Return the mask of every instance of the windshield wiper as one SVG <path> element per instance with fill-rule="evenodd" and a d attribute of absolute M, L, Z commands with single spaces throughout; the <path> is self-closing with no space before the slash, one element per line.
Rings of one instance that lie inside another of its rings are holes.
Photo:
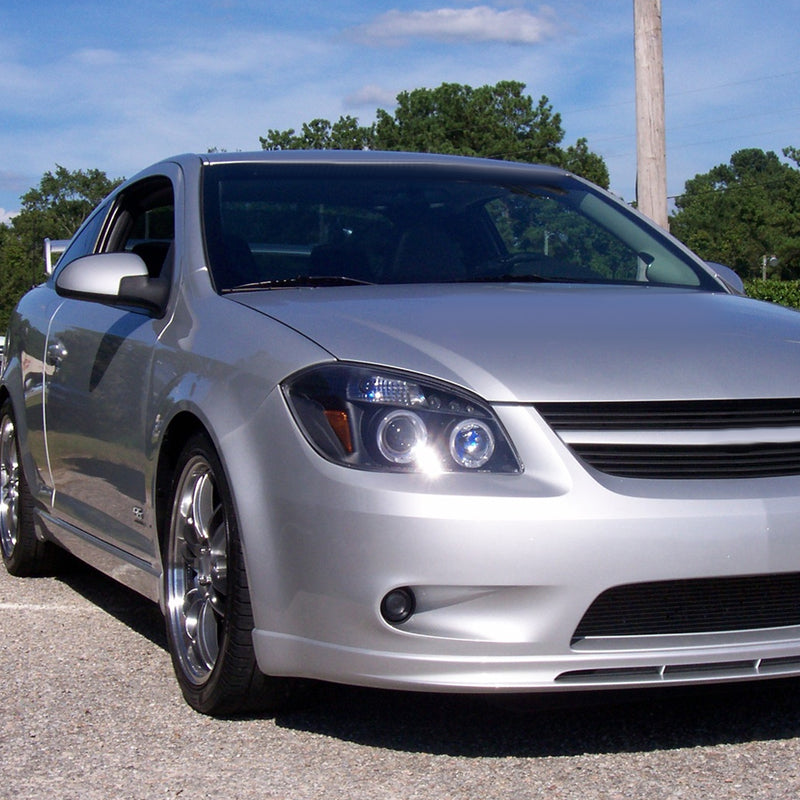
<path fill-rule="evenodd" d="M 321 276 L 300 275 L 288 278 L 264 280 L 247 283 L 224 289 L 222 293 L 268 289 L 275 289 L 301 287 L 327 287 L 361 285 L 373 285 L 371 282 L 347 276 Z"/>
<path fill-rule="evenodd" d="M 517 275 L 508 273 L 497 275 L 481 275 L 465 279 L 463 282 L 472 283 L 480 283 L 484 282 L 489 283 L 493 282 L 502 283 L 511 283 L 515 282 L 528 283 L 541 283 L 560 282 L 562 279 L 551 278 L 535 274 L 529 274 Z"/>

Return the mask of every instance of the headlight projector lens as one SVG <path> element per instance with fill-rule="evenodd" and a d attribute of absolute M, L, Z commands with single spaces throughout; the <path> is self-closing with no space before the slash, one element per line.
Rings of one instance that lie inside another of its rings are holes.
<path fill-rule="evenodd" d="M 494 453 L 495 445 L 494 436 L 487 425 L 476 419 L 467 419 L 456 424 L 450 434 L 449 443 L 450 453 L 455 462 L 465 468 L 476 469 L 486 464 Z"/>
<path fill-rule="evenodd" d="M 378 448 L 382 456 L 392 463 L 401 464 L 407 464 L 413 462 L 427 442 L 427 430 L 423 421 L 416 413 L 405 410 L 397 410 L 387 413 L 381 420 L 376 431 Z"/>

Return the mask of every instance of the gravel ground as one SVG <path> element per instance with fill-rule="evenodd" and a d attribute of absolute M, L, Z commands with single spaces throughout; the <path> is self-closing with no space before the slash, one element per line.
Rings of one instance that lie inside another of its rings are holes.
<path fill-rule="evenodd" d="M 396 800 L 527 798 L 621 799 L 798 798 L 800 789 L 800 681 L 780 681 L 714 691 L 649 693 L 603 703 L 507 697 L 502 704 L 481 697 L 395 693 L 324 685 L 312 706 L 273 717 L 217 720 L 198 715 L 184 704 L 172 675 L 157 607 L 88 569 L 80 568 L 58 578 L 15 579 L 0 571 L 0 797 L 96 800 L 175 798 Z"/>

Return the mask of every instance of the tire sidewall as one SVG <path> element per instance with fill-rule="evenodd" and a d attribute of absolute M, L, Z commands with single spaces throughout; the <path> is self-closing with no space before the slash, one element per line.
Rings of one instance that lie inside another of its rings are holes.
<path fill-rule="evenodd" d="M 13 575 L 23 576 L 36 573 L 38 564 L 39 552 L 43 547 L 36 538 L 34 529 L 33 508 L 33 500 L 25 479 L 19 443 L 19 432 L 11 401 L 7 398 L 0 408 L 0 431 L 8 419 L 14 428 L 14 444 L 18 466 L 17 522 L 16 541 L 8 552 L 5 546 L 0 547 L 3 562 L 8 572 Z"/>
<path fill-rule="evenodd" d="M 177 462 L 170 494 L 168 528 L 165 534 L 163 556 L 163 588 L 165 600 L 169 601 L 170 597 L 168 557 L 170 558 L 175 534 L 177 494 L 186 466 L 197 457 L 204 459 L 209 467 L 226 517 L 228 587 L 217 660 L 207 678 L 199 683 L 187 674 L 177 651 L 180 644 L 174 641 L 173 624 L 168 607 L 166 621 L 167 637 L 174 670 L 184 696 L 189 704 L 197 710 L 206 713 L 216 713 L 241 692 L 241 685 L 253 668 L 254 660 L 252 653 L 252 615 L 248 599 L 243 603 L 242 591 L 247 598 L 246 578 L 241 586 L 237 576 L 244 577 L 244 565 L 232 495 L 221 461 L 208 437 L 199 433 L 188 440 Z"/>

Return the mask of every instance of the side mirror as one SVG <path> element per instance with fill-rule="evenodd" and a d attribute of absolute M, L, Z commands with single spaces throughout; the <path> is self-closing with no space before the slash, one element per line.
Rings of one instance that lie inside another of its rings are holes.
<path fill-rule="evenodd" d="M 58 273 L 55 283 L 56 292 L 61 296 L 123 306 L 131 306 L 142 309 L 161 317 L 165 311 L 169 293 L 169 284 L 167 279 L 150 277 L 144 261 L 133 253 L 122 252 L 83 256 L 65 265 Z"/>
<path fill-rule="evenodd" d="M 714 262 L 706 262 L 706 264 L 713 273 L 719 279 L 735 294 L 742 295 L 746 294 L 742 278 L 730 267 Z"/>

